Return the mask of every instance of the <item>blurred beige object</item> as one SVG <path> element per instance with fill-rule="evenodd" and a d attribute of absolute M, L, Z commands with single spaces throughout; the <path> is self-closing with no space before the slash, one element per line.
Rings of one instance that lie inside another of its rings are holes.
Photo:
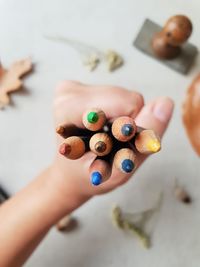
<path fill-rule="evenodd" d="M 177 199 L 181 202 L 185 204 L 189 204 L 192 203 L 192 199 L 190 195 L 185 188 L 186 187 L 184 187 L 181 185 L 179 183 L 177 179 L 175 179 L 174 194 Z"/>
<path fill-rule="evenodd" d="M 4 69 L 2 65 L 0 67 L 0 108 L 3 108 L 10 103 L 10 98 L 9 93 L 19 90 L 22 88 L 23 83 L 21 79 L 22 76 L 31 71 L 32 67 L 32 63 L 30 57 L 26 59 L 17 61 L 12 64 L 9 69 Z"/>
<path fill-rule="evenodd" d="M 78 223 L 77 219 L 76 219 L 73 217 L 69 215 L 64 216 L 61 220 L 60 219 L 56 225 L 57 230 L 63 232 L 69 232 L 74 230 L 78 227 Z"/>
<path fill-rule="evenodd" d="M 182 187 L 178 187 L 178 185 L 175 189 L 174 193 L 176 198 L 180 201 L 186 204 L 190 204 L 192 201 L 190 196 L 186 190 Z"/>
<path fill-rule="evenodd" d="M 124 60 L 123 59 L 116 51 L 112 50 L 108 50 L 105 57 L 107 62 L 108 70 L 112 72 L 113 71 L 117 69 L 123 65 L 124 64 Z"/>
<path fill-rule="evenodd" d="M 183 106 L 183 121 L 187 134 L 192 145 L 197 154 L 200 156 L 200 73 L 194 80 L 191 85 L 188 89 L 187 92 Z"/>

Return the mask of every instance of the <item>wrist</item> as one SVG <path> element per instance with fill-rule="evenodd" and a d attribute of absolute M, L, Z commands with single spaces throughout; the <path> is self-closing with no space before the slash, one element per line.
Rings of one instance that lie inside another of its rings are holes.
<path fill-rule="evenodd" d="M 45 197 L 50 200 L 49 201 L 53 207 L 56 207 L 56 218 L 55 222 L 64 216 L 72 212 L 92 197 L 83 193 L 82 188 L 77 188 L 77 187 L 76 183 L 74 183 L 70 182 L 74 179 L 68 179 L 58 168 L 57 164 L 53 162 L 53 164 L 43 171 L 43 172 L 38 178 L 40 182 L 44 185 L 44 197 Z"/>

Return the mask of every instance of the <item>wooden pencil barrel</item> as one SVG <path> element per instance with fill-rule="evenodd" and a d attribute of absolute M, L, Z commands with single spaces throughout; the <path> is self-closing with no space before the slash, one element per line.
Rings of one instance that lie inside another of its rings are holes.
<path fill-rule="evenodd" d="M 111 175 L 111 168 L 109 164 L 104 160 L 98 159 L 97 159 L 91 164 L 90 168 L 89 173 L 90 171 L 90 178 L 91 184 L 95 185 L 96 186 L 108 180 Z"/>
<path fill-rule="evenodd" d="M 122 172 L 125 173 L 131 173 L 136 167 L 136 155 L 131 149 L 127 148 L 123 148 L 119 150 L 115 154 L 113 162 L 114 166 Z"/>
<path fill-rule="evenodd" d="M 152 130 L 142 130 L 141 132 L 136 135 L 135 142 L 135 146 L 138 152 L 142 153 L 143 154 L 150 154 L 158 152 L 161 148 L 161 144 L 159 136 Z"/>
<path fill-rule="evenodd" d="M 112 133 L 114 137 L 118 140 L 122 142 L 126 142 L 133 138 L 134 134 L 135 135 L 137 128 L 134 120 L 133 119 L 133 118 L 127 116 L 123 116 L 114 120 L 113 124 L 112 125 Z"/>
<path fill-rule="evenodd" d="M 86 151 L 87 148 L 86 143 L 86 139 L 82 137 L 75 136 L 71 136 L 64 140 L 64 141 L 61 145 L 59 149 L 60 154 L 61 154 L 67 158 L 70 159 L 74 160 L 79 158 L 83 156 Z"/>
<path fill-rule="evenodd" d="M 110 153 L 112 149 L 112 140 L 110 136 L 106 133 L 95 133 L 91 138 L 89 143 L 90 149 L 93 152 L 98 156 L 104 156 Z"/>
<path fill-rule="evenodd" d="M 96 108 L 88 110 L 83 114 L 82 122 L 86 128 L 87 129 L 91 131 L 97 131 L 101 129 L 102 129 L 106 122 L 106 117 L 105 113 L 101 110 Z"/>

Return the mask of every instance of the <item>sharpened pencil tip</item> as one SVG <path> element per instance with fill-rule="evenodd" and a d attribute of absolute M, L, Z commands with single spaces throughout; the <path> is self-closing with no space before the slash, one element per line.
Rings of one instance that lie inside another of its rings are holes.
<path fill-rule="evenodd" d="M 99 185 L 100 183 L 101 185 L 102 180 L 102 176 L 100 172 L 96 171 L 98 172 L 93 172 L 91 175 L 91 183 L 95 186 Z"/>
<path fill-rule="evenodd" d="M 133 128 L 131 124 L 124 124 L 122 128 L 121 127 L 121 131 L 124 136 L 128 136 L 132 135 L 133 131 Z"/>
<path fill-rule="evenodd" d="M 89 123 L 96 123 L 98 121 L 99 117 L 97 113 L 95 112 L 90 112 L 89 114 L 88 112 L 87 119 Z"/>
<path fill-rule="evenodd" d="M 106 144 L 104 142 L 100 141 L 98 142 L 97 142 L 95 146 L 95 150 L 100 153 L 103 153 L 106 149 Z"/>
<path fill-rule="evenodd" d="M 56 132 L 59 134 L 63 134 L 65 129 L 64 128 L 63 126 L 59 126 L 56 128 Z"/>
<path fill-rule="evenodd" d="M 63 143 L 60 147 L 59 151 L 60 153 L 60 154 L 64 155 L 68 155 L 71 151 L 71 146 L 69 144 Z"/>
<path fill-rule="evenodd" d="M 161 148 L 161 144 L 160 144 L 159 140 L 153 139 L 151 140 L 147 143 L 147 147 L 149 150 L 150 151 L 154 153 L 158 152 Z"/>
<path fill-rule="evenodd" d="M 123 160 L 121 166 L 123 171 L 127 173 L 133 172 L 131 171 L 133 170 L 135 166 L 132 160 L 128 159 L 124 159 L 126 160 Z"/>

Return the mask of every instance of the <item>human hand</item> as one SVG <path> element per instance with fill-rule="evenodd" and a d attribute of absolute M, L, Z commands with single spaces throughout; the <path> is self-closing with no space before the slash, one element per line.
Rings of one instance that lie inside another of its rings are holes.
<path fill-rule="evenodd" d="M 97 186 L 92 186 L 89 177 L 89 168 L 91 164 L 95 159 L 95 155 L 91 152 L 86 153 L 82 158 L 73 161 L 65 158 L 57 152 L 54 162 L 26 187 L 9 200 L 4 203 L 0 210 L 1 225 L 0 230 L 1 241 L 0 245 L 0 249 L 3 253 L 0 262 L 0 266 L 21 266 L 38 244 L 52 226 L 64 216 L 72 212 L 90 198 L 95 195 L 105 193 L 112 190 L 126 182 L 130 178 L 131 174 L 124 174 L 113 166 L 112 175 L 108 180 Z M 149 129 L 153 129 L 158 135 L 162 136 L 166 129 L 172 114 L 173 108 L 173 102 L 168 98 L 161 98 L 144 105 L 142 96 L 138 93 L 129 91 L 121 88 L 108 86 L 91 86 L 85 85 L 75 82 L 64 82 L 57 87 L 54 108 L 56 127 L 67 123 L 69 131 L 71 125 L 75 125 L 75 129 L 82 126 L 82 115 L 85 110 L 95 107 L 102 109 L 110 120 L 123 115 L 132 116 L 135 120 L 137 125 Z M 138 166 L 141 165 L 145 158 L 144 156 L 138 155 Z M 64 139 L 57 135 L 57 144 L 59 148 Z M 20 237 L 13 239 L 13 236 Z"/>
<path fill-rule="evenodd" d="M 108 119 L 112 119 L 123 115 L 133 117 L 135 120 L 137 125 L 149 129 L 153 129 L 160 137 L 164 134 L 173 111 L 173 101 L 166 97 L 155 99 L 144 106 L 143 97 L 138 93 L 133 91 L 129 91 L 122 88 L 111 86 L 91 86 L 82 84 L 77 82 L 66 81 L 57 86 L 54 104 L 55 123 L 56 127 L 64 124 L 67 125 L 74 125 L 79 128 L 83 128 L 82 119 L 82 115 L 87 109 L 94 108 L 100 108 L 105 112 Z M 81 158 L 77 160 L 70 160 L 57 153 L 53 166 L 54 172 L 57 180 L 56 184 L 65 195 L 69 190 L 80 195 L 86 195 L 88 198 L 94 195 L 108 192 L 123 184 L 131 177 L 133 173 L 129 174 L 125 174 L 113 167 L 112 174 L 109 180 L 96 187 L 90 184 L 89 173 L 89 167 L 96 157 L 92 152 L 88 152 Z M 145 160 L 146 156 L 139 155 L 138 162 L 138 167 Z M 63 138 L 58 135 L 57 140 L 58 148 L 63 141 Z"/>

